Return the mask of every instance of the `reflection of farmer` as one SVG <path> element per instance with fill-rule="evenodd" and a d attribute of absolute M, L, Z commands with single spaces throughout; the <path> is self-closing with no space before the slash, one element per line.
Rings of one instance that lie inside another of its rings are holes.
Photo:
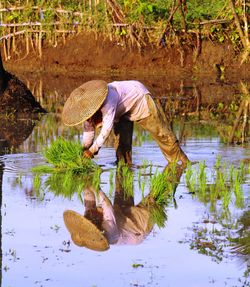
<path fill-rule="evenodd" d="M 150 133 L 158 144 L 166 158 L 169 162 L 180 161 L 184 164 L 189 160 L 180 147 L 177 139 L 173 133 L 169 125 L 162 116 L 152 98 L 147 88 L 141 83 L 137 81 L 118 81 L 107 84 L 105 81 L 97 80 L 87 82 L 72 92 L 64 107 L 62 117 L 64 123 L 69 126 L 73 126 L 84 122 L 84 131 L 83 138 L 85 150 L 84 157 L 92 158 L 99 150 L 109 135 L 114 126 L 117 159 L 123 159 L 126 163 L 131 163 L 132 137 L 134 121 Z M 102 123 L 102 128 L 99 134 L 95 140 L 95 127 Z"/>
<path fill-rule="evenodd" d="M 84 198 L 85 212 L 83 216 L 73 211 L 68 210 L 64 212 L 64 218 L 65 224 L 71 234 L 71 238 L 76 245 L 99 251 L 103 251 L 108 249 L 110 244 L 137 244 L 141 243 L 153 228 L 154 220 L 153 214 L 158 214 L 157 218 L 162 217 L 162 221 L 166 220 L 166 215 L 164 211 L 165 205 L 159 205 L 157 202 L 157 198 L 153 196 L 152 192 L 138 204 L 134 206 L 134 199 L 132 195 L 126 194 L 123 188 L 122 179 L 118 174 L 116 177 L 116 190 L 113 205 L 103 192 L 99 190 L 98 194 L 100 202 L 100 206 L 96 206 L 96 194 L 92 187 L 84 190 Z"/>

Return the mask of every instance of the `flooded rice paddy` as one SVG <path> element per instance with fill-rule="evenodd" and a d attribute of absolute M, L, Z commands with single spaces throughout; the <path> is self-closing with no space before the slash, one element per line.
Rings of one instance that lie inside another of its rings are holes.
<path fill-rule="evenodd" d="M 120 244 L 111 244 L 107 251 L 100 252 L 76 246 L 72 241 L 63 219 L 63 213 L 67 210 L 72 210 L 84 215 L 85 208 L 81 190 L 81 179 L 70 186 L 61 184 L 66 178 L 55 179 L 45 174 L 38 178 L 32 171 L 33 167 L 44 164 L 45 160 L 41 152 L 43 148 L 60 136 L 68 139 L 81 140 L 82 136 L 81 128 L 67 128 L 62 125 L 60 118 L 60 111 L 69 91 L 77 86 L 81 79 L 68 80 L 60 83 L 59 79 L 54 79 L 54 84 L 49 85 L 49 80 L 41 87 L 41 80 L 27 77 L 36 97 L 49 112 L 38 121 L 22 120 L 15 122 L 11 117 L 2 122 L 0 166 L 0 180 L 2 192 L 1 203 L 1 283 L 3 287 L 28 286 L 192 286 L 250 286 L 249 271 L 249 256 L 235 249 L 238 241 L 243 242 L 249 248 L 250 151 L 249 144 L 226 145 L 220 129 L 225 129 L 219 118 L 216 129 L 210 120 L 201 120 L 197 117 L 188 118 L 174 115 L 172 119 L 175 132 L 181 140 L 182 147 L 194 164 L 183 171 L 173 185 L 168 186 L 170 191 L 167 198 L 152 218 L 150 226 L 138 241 L 128 240 L 121 240 Z M 158 147 L 147 133 L 135 126 L 133 150 L 133 169 L 124 175 L 127 180 L 122 188 L 132 190 L 134 206 L 138 205 L 151 192 L 153 176 L 162 174 L 166 167 L 167 163 Z M 193 93 L 199 91 L 202 102 L 210 106 L 219 104 L 223 99 L 229 104 L 235 101 L 234 95 L 237 91 L 237 86 L 234 82 L 223 98 L 223 89 L 212 84 L 191 87 L 182 83 L 179 87 L 173 87 L 171 83 L 165 83 L 155 88 L 159 95 L 179 98 L 178 102 L 192 98 Z M 113 205 L 120 186 L 115 159 L 112 136 L 94 160 L 101 168 L 100 179 L 100 188 Z M 198 111 L 197 94 L 189 108 L 191 112 Z M 211 99 L 217 90 L 217 103 Z M 147 79 L 148 85 L 153 87 L 154 83 Z M 176 102 L 171 105 L 178 111 Z M 174 197 L 170 190 L 175 188 Z M 218 115 L 213 114 L 215 120 Z"/>

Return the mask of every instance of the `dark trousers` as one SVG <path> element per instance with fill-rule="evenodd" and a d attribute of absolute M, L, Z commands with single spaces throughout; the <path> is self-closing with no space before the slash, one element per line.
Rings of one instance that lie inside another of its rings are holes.
<path fill-rule="evenodd" d="M 151 134 L 152 138 L 156 141 L 160 148 L 163 154 L 169 163 L 181 161 L 184 165 L 188 162 L 188 158 L 181 148 L 178 141 L 165 117 L 164 118 L 154 101 L 150 95 L 146 95 L 150 114 L 149 116 L 141 120 L 137 121 L 140 126 Z M 132 144 L 133 126 L 133 122 L 129 121 L 123 116 L 118 123 L 116 123 L 114 127 L 115 139 L 116 156 L 118 161 L 121 160 L 129 164 L 132 164 Z"/>

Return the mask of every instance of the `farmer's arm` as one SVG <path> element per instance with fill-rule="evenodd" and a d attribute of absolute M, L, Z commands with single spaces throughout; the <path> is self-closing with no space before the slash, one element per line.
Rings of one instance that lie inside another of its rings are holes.
<path fill-rule="evenodd" d="M 92 145 L 89 149 L 92 154 L 96 154 L 104 143 L 108 137 L 111 131 L 114 124 L 114 122 L 117 106 L 118 101 L 118 97 L 116 96 L 116 92 L 114 92 L 110 91 L 101 109 L 102 115 L 102 127 L 100 132 L 96 139 Z"/>
<path fill-rule="evenodd" d="M 88 149 L 93 143 L 95 135 L 95 127 L 93 122 L 89 121 L 85 121 L 84 124 L 83 141 L 83 147 L 86 149 Z"/>

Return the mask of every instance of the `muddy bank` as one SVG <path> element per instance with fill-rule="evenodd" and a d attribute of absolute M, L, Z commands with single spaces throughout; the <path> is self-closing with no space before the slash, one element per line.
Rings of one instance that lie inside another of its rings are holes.
<path fill-rule="evenodd" d="M 194 76 L 210 76 L 208 77 L 225 76 L 231 78 L 250 79 L 250 71 L 247 64 L 240 65 L 240 59 L 236 54 L 231 44 L 217 44 L 210 41 L 203 41 L 200 54 L 196 58 L 195 45 L 192 47 L 183 46 L 182 48 L 173 47 L 169 48 L 152 47 L 148 47 L 141 52 L 136 49 L 125 48 L 121 43 L 104 37 L 85 32 L 68 39 L 65 44 L 60 44 L 56 47 L 47 47 L 43 49 L 43 53 L 41 58 L 33 53 L 25 56 L 19 55 L 17 59 L 14 58 L 5 63 L 9 70 L 13 72 L 40 72 L 60 74 L 68 74 L 75 76 L 109 73 L 113 74 L 123 74 L 131 76 L 135 74 L 168 75 L 174 76 L 183 75 L 191 77 Z"/>
<path fill-rule="evenodd" d="M 45 113 L 45 111 L 35 99 L 26 85 L 13 75 L 7 72 L 4 68 L 2 63 L 1 52 L 0 55 L 0 100 L 1 98 L 0 105 L 0 114 L 12 116 L 30 117 L 31 113 Z"/>

